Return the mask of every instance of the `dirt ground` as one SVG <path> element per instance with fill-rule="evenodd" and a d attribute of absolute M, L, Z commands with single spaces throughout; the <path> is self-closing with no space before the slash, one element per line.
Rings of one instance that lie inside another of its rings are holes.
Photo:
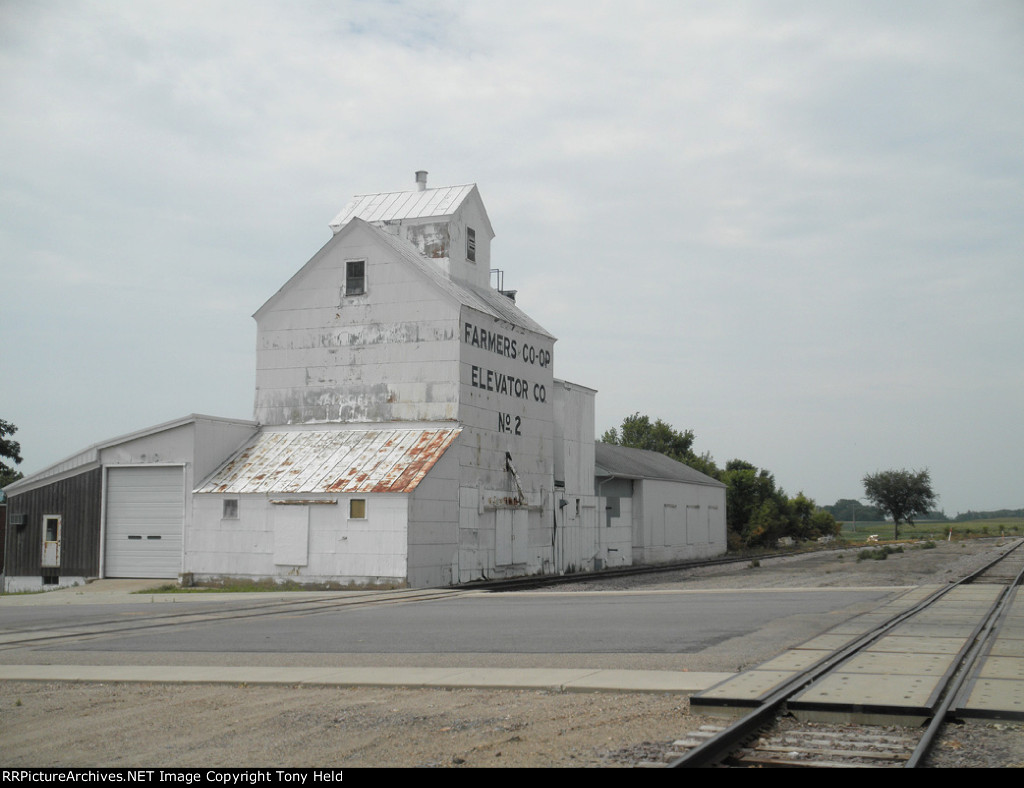
<path fill-rule="evenodd" d="M 0 760 L 3 767 L 281 767 L 580 767 L 633 766 L 644 760 L 664 757 L 673 740 L 716 720 L 689 715 L 686 696 L 658 694 L 566 693 L 539 691 L 398 689 L 42 683 L 10 682 L 0 685 Z M 934 550 L 909 549 L 884 561 L 856 561 L 856 554 L 835 554 L 701 572 L 676 572 L 608 582 L 600 587 L 658 588 L 841 587 L 947 582 L 966 572 L 990 546 L 977 542 L 965 546 L 941 544 Z M 1024 766 L 1024 726 L 999 722 L 954 726 L 939 745 L 934 766 Z"/>

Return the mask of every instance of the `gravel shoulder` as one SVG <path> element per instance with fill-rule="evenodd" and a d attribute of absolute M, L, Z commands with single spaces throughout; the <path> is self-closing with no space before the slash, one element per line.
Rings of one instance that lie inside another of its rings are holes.
<path fill-rule="evenodd" d="M 410 767 L 575 767 L 632 766 L 665 753 L 675 739 L 715 720 L 690 714 L 685 695 L 607 693 L 583 694 L 538 691 L 339 688 L 43 683 L 9 682 L 0 685 L 0 748 L 4 767 Z M 560 587 L 556 591 L 685 589 L 894 587 L 945 583 L 964 575 L 995 547 L 995 539 L 968 543 L 938 544 L 935 549 L 907 549 L 882 561 L 857 561 L 855 552 L 831 553 L 699 571 L 679 571 Z M 1024 766 L 1024 725 L 972 723 L 954 727 L 939 745 L 934 766 Z M 679 656 L 695 670 L 735 670 L 757 653 L 738 656 L 727 648 L 718 653 Z M 762 647 L 768 658 L 800 633 L 789 630 Z M 835 622 L 820 621 L 807 626 L 818 631 Z"/>

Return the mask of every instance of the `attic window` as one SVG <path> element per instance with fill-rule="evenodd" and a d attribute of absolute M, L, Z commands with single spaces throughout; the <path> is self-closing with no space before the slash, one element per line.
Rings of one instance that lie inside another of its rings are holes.
<path fill-rule="evenodd" d="M 357 295 L 361 295 L 366 292 L 365 269 L 365 261 L 348 261 L 346 264 L 346 288 L 345 292 L 347 296 Z"/>
<path fill-rule="evenodd" d="M 476 248 L 475 229 L 467 227 L 467 260 L 471 262 L 476 262 Z"/>

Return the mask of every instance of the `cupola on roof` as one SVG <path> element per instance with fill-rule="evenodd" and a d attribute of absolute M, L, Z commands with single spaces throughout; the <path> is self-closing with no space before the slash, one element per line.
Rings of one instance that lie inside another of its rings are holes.
<path fill-rule="evenodd" d="M 454 214 L 476 188 L 475 184 L 468 184 L 436 188 L 426 188 L 426 173 L 421 171 L 417 173 L 417 189 L 408 191 L 355 195 L 329 225 L 335 234 L 354 216 L 370 223 L 376 223 L 399 220 L 410 220 L 446 217 Z"/>

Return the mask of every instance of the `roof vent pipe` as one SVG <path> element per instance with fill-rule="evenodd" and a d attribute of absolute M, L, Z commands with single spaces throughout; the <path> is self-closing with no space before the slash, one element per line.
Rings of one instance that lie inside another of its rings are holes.
<path fill-rule="evenodd" d="M 417 171 L 415 175 L 417 190 L 420 191 L 424 191 L 426 188 L 426 184 L 428 172 L 426 171 Z"/>

